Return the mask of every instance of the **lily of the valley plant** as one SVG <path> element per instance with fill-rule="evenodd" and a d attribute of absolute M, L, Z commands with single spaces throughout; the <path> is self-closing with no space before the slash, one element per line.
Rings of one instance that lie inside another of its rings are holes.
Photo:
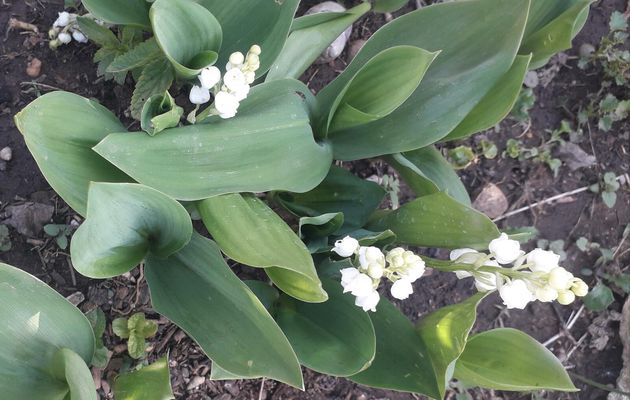
<path fill-rule="evenodd" d="M 374 34 L 343 72 L 315 96 L 298 78 L 330 43 L 371 8 L 367 2 L 343 12 L 294 17 L 300 0 L 269 1 L 249 0 L 130 0 L 126 1 L 82 0 L 90 15 L 76 16 L 76 28 L 59 27 L 58 36 L 75 28 L 100 47 L 95 56 L 100 74 L 121 83 L 136 81 L 129 114 L 140 121 L 141 131 L 129 132 L 116 116 L 95 101 L 67 92 L 51 92 L 33 101 L 14 118 L 27 145 L 50 185 L 84 220 L 71 240 L 72 265 L 81 275 L 102 280 L 124 274 L 141 264 L 150 290 L 153 308 L 191 336 L 212 361 L 211 379 L 270 378 L 303 389 L 301 366 L 371 386 L 444 398 L 450 380 L 498 390 L 576 390 L 560 362 L 547 349 L 519 330 L 501 329 L 470 335 L 479 301 L 502 301 L 507 308 L 523 308 L 533 300 L 568 304 L 587 292 L 586 284 L 559 265 L 557 255 L 537 249 L 526 254 L 486 216 L 472 209 L 464 186 L 434 144 L 463 138 L 497 124 L 512 109 L 527 71 L 544 65 L 553 54 L 567 48 L 587 17 L 590 0 L 461 0 L 425 7 L 396 18 Z M 431 312 L 413 323 L 387 298 L 407 299 L 426 285 L 422 275 L 429 268 L 473 280 L 478 292 L 464 301 Z M 378 209 L 387 192 L 377 184 L 358 178 L 340 166 L 342 162 L 378 157 L 393 167 L 417 197 L 395 210 Z M 16 398 L 47 398 L 31 380 L 6 380 L 0 373 L 0 389 L 12 383 Z M 241 281 L 224 259 L 264 271 L 265 280 Z M 418 248 L 452 249 L 450 259 L 427 258 Z M 397 1 L 375 1 L 376 12 L 394 11 Z M 194 231 L 191 218 L 201 218 L 209 238 Z M 81 399 L 80 386 L 68 383 L 69 399 Z M 0 353 L 0 372 L 12 362 Z"/>

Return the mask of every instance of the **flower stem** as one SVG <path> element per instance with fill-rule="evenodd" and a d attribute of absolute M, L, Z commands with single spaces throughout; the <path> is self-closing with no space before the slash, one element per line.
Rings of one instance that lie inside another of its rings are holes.
<path fill-rule="evenodd" d="M 513 269 L 490 266 L 481 266 L 476 268 L 474 264 L 459 263 L 451 261 L 437 259 L 425 256 L 420 256 L 425 262 L 428 267 L 445 272 L 466 271 L 472 272 L 479 271 L 483 272 L 496 273 L 513 278 L 523 278 L 528 276 L 529 274 L 524 272 L 512 270 Z"/>

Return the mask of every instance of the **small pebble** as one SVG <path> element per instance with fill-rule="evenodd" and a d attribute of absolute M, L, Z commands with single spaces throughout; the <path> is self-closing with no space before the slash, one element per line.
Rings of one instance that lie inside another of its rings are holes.
<path fill-rule="evenodd" d="M 85 296 L 79 291 L 76 292 L 66 297 L 67 300 L 75 306 L 77 306 L 82 303 L 85 299 Z"/>
<path fill-rule="evenodd" d="M 0 150 L 0 160 L 6 161 L 10 161 L 12 158 L 12 150 L 9 146 L 5 147 Z"/>
<path fill-rule="evenodd" d="M 359 39 L 350 43 L 349 49 L 348 52 L 348 61 L 351 61 L 358 53 L 365 44 L 367 40 Z"/>
<path fill-rule="evenodd" d="M 194 376 L 196 377 L 192 378 L 187 386 L 187 391 L 191 391 L 197 388 L 206 382 L 206 378 L 202 376 Z"/>
<path fill-rule="evenodd" d="M 36 78 L 40 75 L 41 71 L 42 63 L 38 58 L 33 58 L 33 59 L 29 61 L 27 65 L 26 72 L 29 77 Z"/>
<path fill-rule="evenodd" d="M 526 75 L 523 84 L 529 88 L 535 88 L 539 83 L 539 78 L 536 71 L 528 71 Z"/>

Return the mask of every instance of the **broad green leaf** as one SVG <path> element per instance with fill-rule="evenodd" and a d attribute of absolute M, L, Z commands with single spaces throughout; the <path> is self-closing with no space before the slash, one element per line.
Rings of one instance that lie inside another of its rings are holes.
<path fill-rule="evenodd" d="M 442 191 L 448 194 L 456 200 L 465 205 L 470 206 L 470 199 L 466 190 L 459 177 L 450 164 L 434 146 L 429 146 L 409 152 L 394 154 L 385 158 L 388 163 L 393 166 L 402 178 L 418 197 Z"/>
<path fill-rule="evenodd" d="M 510 69 L 481 100 L 462 122 L 451 132 L 443 140 L 451 140 L 463 138 L 494 126 L 507 116 L 515 104 L 521 90 L 523 81 L 527 72 L 532 55 L 520 55 L 516 57 L 514 63 Z"/>
<path fill-rule="evenodd" d="M 178 125 L 183 113 L 183 108 L 178 106 L 175 101 L 171 96 L 168 91 L 160 95 L 155 95 L 149 98 L 144 104 L 140 120 L 142 129 L 152 136 L 168 128 L 174 127 Z"/>
<path fill-rule="evenodd" d="M 390 13 L 396 11 L 401 8 L 405 6 L 410 0 L 376 0 L 374 7 L 374 12 L 383 13 Z"/>
<path fill-rule="evenodd" d="M 293 22 L 292 30 L 282 50 L 267 74 L 266 81 L 288 78 L 299 78 L 302 74 L 319 56 L 331 43 L 359 18 L 370 10 L 370 3 L 364 2 L 346 12 L 340 13 L 320 13 L 308 15 L 298 18 Z"/>
<path fill-rule="evenodd" d="M 519 53 L 525 55 L 532 53 L 533 55 L 529 68 L 535 69 L 543 66 L 554 53 L 571 48 L 571 42 L 573 38 L 577 34 L 584 24 L 588 15 L 589 6 L 595 0 L 561 0 L 557 1 L 537 0 L 531 0 L 530 14 Z"/>
<path fill-rule="evenodd" d="M 124 133 L 110 135 L 94 148 L 97 152 L 142 183 L 155 188 L 175 198 L 182 200 L 198 200 L 225 193 L 248 192 L 261 192 L 271 190 L 289 190 L 297 192 L 305 192 L 316 186 L 325 176 L 329 169 L 332 158 L 330 146 L 318 144 L 314 141 L 308 115 L 309 99 L 313 97 L 303 84 L 292 80 L 282 80 L 255 86 L 247 99 L 242 102 L 237 117 L 226 120 L 210 118 L 208 123 L 169 129 L 154 137 L 150 137 L 143 133 Z"/>
<path fill-rule="evenodd" d="M 68 92 L 52 92 L 37 98 L 15 116 L 15 123 L 22 134 L 29 149 L 44 176 L 57 194 L 77 212 L 82 215 L 86 215 L 88 188 L 90 181 L 115 182 L 131 181 L 128 177 L 90 149 L 111 132 L 123 132 L 125 128 L 110 111 L 96 102 Z"/>
<path fill-rule="evenodd" d="M 74 268 L 83 275 L 94 278 L 108 278 L 128 272 L 144 259 L 147 253 L 153 253 L 158 257 L 167 257 L 179 250 L 189 241 L 192 233 L 192 225 L 188 212 L 176 201 L 153 189 L 142 185 L 134 184 L 92 183 L 89 191 L 87 216 L 85 221 L 73 235 L 71 245 L 71 255 Z"/>
<path fill-rule="evenodd" d="M 156 59 L 148 64 L 143 68 L 132 95 L 131 104 L 131 114 L 133 118 L 140 120 L 143 108 L 146 101 L 153 96 L 162 94 L 169 89 L 174 79 L 174 73 L 171 65 L 166 59 Z"/>
<path fill-rule="evenodd" d="M 358 240 L 361 246 L 369 246 L 384 247 L 395 242 L 396 240 L 396 236 L 391 230 L 387 230 L 379 232 L 374 232 L 363 229 L 360 229 L 349 233 L 348 235 Z"/>
<path fill-rule="evenodd" d="M 589 310 L 596 311 L 601 311 L 605 310 L 608 306 L 614 302 L 614 296 L 612 290 L 607 286 L 600 282 L 592 289 L 591 289 L 588 294 L 584 297 L 583 301 L 585 305 Z"/>
<path fill-rule="evenodd" d="M 160 259 L 150 254 L 145 263 L 145 273 L 154 309 L 171 320 L 191 336 L 211 359 L 233 374 L 250 378 L 265 376 L 299 388 L 304 387 L 299 362 L 287 339 L 262 304 L 245 284 L 232 272 L 223 259 L 219 247 L 213 242 L 194 233 L 188 245 L 167 259 Z"/>
<path fill-rule="evenodd" d="M 275 319 L 286 335 L 295 351 L 301 364 L 313 370 L 333 376 L 349 376 L 355 374 L 369 366 L 375 355 L 375 334 L 369 315 L 354 304 L 354 297 L 348 294 L 343 294 L 341 284 L 337 281 L 326 279 L 322 282 L 330 298 L 326 302 L 318 304 L 311 304 L 297 301 L 285 295 L 281 296 L 275 315 Z"/>
<path fill-rule="evenodd" d="M 85 315 L 92 327 L 95 339 L 95 348 L 94 355 L 91 362 L 91 365 L 98 368 L 104 369 L 106 368 L 110 358 L 110 352 L 104 345 L 102 338 L 106 328 L 106 318 L 104 313 L 98 306 L 92 310 L 86 313 Z"/>
<path fill-rule="evenodd" d="M 418 87 L 427 70 L 439 52 L 430 52 L 420 48 L 412 46 L 403 45 L 389 48 L 377 54 L 363 65 L 336 96 L 318 96 L 322 108 L 330 110 L 326 120 L 326 128 L 331 135 L 336 131 L 353 127 L 381 119 L 392 113 L 411 96 Z"/>
<path fill-rule="evenodd" d="M 487 294 L 480 292 L 460 303 L 443 307 L 424 317 L 417 326 L 417 332 L 424 342 L 430 344 L 427 350 L 432 364 L 440 394 L 440 398 L 444 397 L 445 391 L 453 375 L 456 361 L 464 350 L 469 333 L 475 323 L 477 306 Z"/>
<path fill-rule="evenodd" d="M 309 251 L 293 230 L 271 209 L 261 200 L 250 194 L 227 194 L 208 198 L 198 203 L 198 210 L 206 227 L 223 252 L 230 258 L 242 264 L 257 267 L 265 268 L 268 275 L 279 288 L 288 294 L 301 300 L 309 302 L 321 302 L 327 299 L 326 293 L 322 288 Z"/>
<path fill-rule="evenodd" d="M 2 397 L 8 399 L 46 400 L 64 400 L 70 389 L 63 379 L 56 379 L 49 372 L 58 349 L 69 349 L 76 353 L 85 364 L 91 361 L 94 350 L 94 337 L 89 321 L 80 311 L 59 294 L 38 279 L 14 267 L 0 262 L 0 321 L 5 322 L 0 325 L 0 386 L 2 390 Z"/>
<path fill-rule="evenodd" d="M 344 220 L 343 213 L 337 212 L 339 213 L 328 213 L 315 217 L 301 217 L 299 220 L 299 225 L 298 232 L 300 237 L 306 240 L 304 241 L 312 254 L 328 247 L 328 236 L 339 230 L 343 224 Z"/>
<path fill-rule="evenodd" d="M 167 58 L 169 59 L 178 75 L 186 79 L 190 79 L 196 77 L 202 69 L 216 62 L 222 41 L 222 33 L 221 26 L 212 13 L 202 6 L 193 1 L 185 0 L 156 0 L 151 7 L 150 12 L 151 25 L 158 44 Z"/>
<path fill-rule="evenodd" d="M 455 371 L 455 378 L 473 385 L 491 389 L 517 391 L 544 390 L 553 390 L 574 392 L 578 390 L 573 384 L 560 361 L 546 348 L 528 335 L 518 330 L 509 328 L 502 328 L 485 332 L 472 336 L 468 341 L 464 351 L 456 364 Z"/>
<path fill-rule="evenodd" d="M 91 372 L 88 366 L 83 358 L 72 350 L 67 348 L 61 348 L 56 351 L 53 356 L 50 367 L 52 375 L 57 379 L 67 383 L 69 389 L 68 400 L 97 400 L 97 395 L 96 390 Z"/>
<path fill-rule="evenodd" d="M 218 63 L 221 67 L 226 64 L 231 53 L 239 51 L 246 53 L 252 45 L 257 44 L 263 49 L 260 58 L 260 67 L 256 73 L 257 77 L 262 76 L 274 62 L 282 50 L 300 0 L 277 0 L 271 1 L 249 0 L 228 1 L 222 0 L 195 0 L 212 12 L 222 27 L 224 39 Z"/>
<path fill-rule="evenodd" d="M 270 284 L 261 281 L 255 280 L 247 280 L 243 281 L 256 296 L 261 302 L 268 311 L 273 314 L 273 311 L 275 307 L 275 304 L 279 297 L 279 293 L 277 289 Z"/>
<path fill-rule="evenodd" d="M 247 379 L 249 378 L 237 375 L 230 372 L 224 369 L 215 362 L 213 360 L 211 368 L 210 377 L 211 380 L 230 380 Z M 249 379 L 259 378 L 261 377 L 251 377 Z"/>
<path fill-rule="evenodd" d="M 440 393 L 429 355 L 428 347 L 416 333 L 412 324 L 395 306 L 382 297 L 375 313 L 368 313 L 373 325 L 376 336 L 376 355 L 370 367 L 356 375 L 349 377 L 352 381 L 372 387 L 408 392 L 421 393 L 433 398 L 440 398 Z"/>
<path fill-rule="evenodd" d="M 114 33 L 108 27 L 98 24 L 94 19 L 87 17 L 77 16 L 77 22 L 81 32 L 85 34 L 91 41 L 102 47 L 111 47 L 116 48 L 120 46 L 120 42 Z"/>
<path fill-rule="evenodd" d="M 332 166 L 325 179 L 316 187 L 310 191 L 302 194 L 298 193 L 280 192 L 275 193 L 275 199 L 285 208 L 296 215 L 315 217 L 322 214 L 342 212 L 344 216 L 344 224 L 337 234 L 341 235 L 348 232 L 361 228 L 367 221 L 372 212 L 379 206 L 386 193 L 384 189 L 375 183 L 361 179 L 340 167 Z"/>
<path fill-rule="evenodd" d="M 155 60 L 157 58 L 161 57 L 162 53 L 154 37 L 140 43 L 128 51 L 116 57 L 107 68 L 107 72 L 113 73 L 127 71 L 144 66 Z"/>
<path fill-rule="evenodd" d="M 116 400 L 166 400 L 175 399 L 171 389 L 169 368 L 168 365 L 168 357 L 164 356 L 153 363 L 138 370 L 118 376 L 115 380 L 113 389 Z"/>
<path fill-rule="evenodd" d="M 481 213 L 456 201 L 446 194 L 441 192 L 421 197 L 402 206 L 396 210 L 390 211 L 377 212 L 365 228 L 375 231 L 389 229 L 396 234 L 398 243 L 425 247 L 462 248 L 486 249 L 490 241 L 498 237 L 500 232 L 488 217 Z"/>
<path fill-rule="evenodd" d="M 459 124 L 485 95 L 511 67 L 525 26 L 529 4 L 528 0 L 471 0 L 432 5 L 399 17 L 382 28 L 373 35 L 341 75 L 319 93 L 318 98 L 336 97 L 353 77 L 369 60 L 382 51 L 391 47 L 404 45 L 418 47 L 432 52 L 441 51 L 429 68 L 418 88 L 409 99 L 388 116 L 367 124 L 335 132 L 329 136 L 337 159 L 352 160 L 412 150 L 429 145 L 443 138 Z"/>
<path fill-rule="evenodd" d="M 145 0 L 82 0 L 83 6 L 96 18 L 111 24 L 120 25 L 130 25 L 150 29 L 149 12 L 150 3 Z"/>

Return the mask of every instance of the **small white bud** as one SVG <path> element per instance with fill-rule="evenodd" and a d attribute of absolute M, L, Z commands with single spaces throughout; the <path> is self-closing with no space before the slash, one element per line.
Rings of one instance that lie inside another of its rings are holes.
<path fill-rule="evenodd" d="M 352 278 L 348 278 L 344 280 L 344 276 L 342 274 L 342 285 L 344 288 L 344 293 L 351 292 L 355 296 L 360 297 L 369 295 L 374 289 L 372 279 L 368 275 L 361 273 L 357 274 L 359 275 L 354 274 Z M 344 286 L 344 282 L 347 284 Z"/>
<path fill-rule="evenodd" d="M 336 241 L 332 251 L 336 253 L 342 257 L 350 257 L 358 251 L 359 247 L 359 243 L 357 239 L 347 236 L 342 239 Z"/>
<path fill-rule="evenodd" d="M 75 30 L 72 32 L 72 36 L 74 40 L 80 43 L 86 43 L 88 42 L 88 38 L 81 32 L 77 30 Z"/>
<path fill-rule="evenodd" d="M 245 59 L 244 55 L 240 52 L 235 52 L 231 54 L 229 58 L 229 62 L 234 66 L 236 66 L 242 64 L 244 64 L 243 63 Z"/>
<path fill-rule="evenodd" d="M 384 266 L 378 263 L 370 263 L 367 268 L 367 272 L 370 277 L 374 279 L 381 279 L 384 274 Z"/>
<path fill-rule="evenodd" d="M 542 272 L 546 273 L 550 272 L 553 268 L 557 267 L 560 260 L 560 256 L 551 251 L 546 251 L 539 248 L 536 248 L 527 255 L 527 262 L 533 264 L 528 268 L 533 272 Z"/>
<path fill-rule="evenodd" d="M 69 33 L 65 32 L 60 32 L 58 36 L 58 38 L 61 43 L 66 44 L 70 43 L 72 41 L 72 37 Z"/>
<path fill-rule="evenodd" d="M 211 67 L 203 68 L 199 76 L 199 79 L 201 86 L 207 89 L 212 89 L 221 79 L 221 73 L 219 69 L 214 66 L 209 66 Z"/>
<path fill-rule="evenodd" d="M 191 103 L 196 104 L 202 104 L 207 103 L 210 99 L 210 93 L 208 89 L 195 85 L 191 89 L 189 95 L 189 99 Z"/>
<path fill-rule="evenodd" d="M 225 73 L 223 80 L 224 84 L 229 91 L 236 92 L 243 91 L 245 86 L 248 86 L 244 73 L 240 69 L 234 68 Z"/>
<path fill-rule="evenodd" d="M 573 291 L 567 290 L 562 290 L 558 292 L 558 296 L 557 301 L 562 305 L 568 305 L 572 303 L 575 300 L 576 296 Z"/>
<path fill-rule="evenodd" d="M 500 237 L 491 241 L 489 245 L 489 250 L 493 253 L 495 257 L 497 262 L 501 264 L 508 264 L 513 262 L 524 253 L 520 250 L 520 245 L 518 241 L 513 240 L 509 239 L 508 235 L 504 233 L 501 233 Z"/>
<path fill-rule="evenodd" d="M 582 280 L 578 278 L 576 278 L 573 283 L 571 287 L 571 289 L 576 296 L 581 297 L 586 296 L 588 293 L 588 289 L 589 291 L 588 285 Z"/>
<path fill-rule="evenodd" d="M 497 289 L 497 278 L 496 274 L 488 272 L 480 271 L 475 273 L 475 286 L 478 291 L 483 292 L 491 291 Z"/>
<path fill-rule="evenodd" d="M 368 268 L 370 263 L 375 263 L 379 264 L 383 266 L 385 265 L 385 258 L 381 250 L 377 248 L 372 246 L 368 247 L 361 246 L 358 253 L 359 255 L 359 261 L 362 268 Z"/>
<path fill-rule="evenodd" d="M 413 289 L 411 281 L 404 279 L 400 279 L 392 284 L 390 291 L 393 297 L 397 299 L 401 300 L 408 299 L 409 295 L 413 293 Z"/>
<path fill-rule="evenodd" d="M 261 47 L 258 45 L 252 45 L 249 50 L 249 54 L 250 53 L 254 54 L 258 56 L 261 54 Z"/>
<path fill-rule="evenodd" d="M 54 27 L 63 27 L 67 26 L 70 21 L 70 15 L 68 12 L 64 11 L 58 13 L 58 18 L 54 21 L 53 26 Z"/>
<path fill-rule="evenodd" d="M 559 291 L 565 290 L 564 291 L 568 290 L 571 286 L 573 279 L 574 278 L 572 274 L 562 267 L 556 267 L 549 272 L 548 279 L 549 286 Z"/>
<path fill-rule="evenodd" d="M 255 72 L 251 71 L 249 71 L 245 73 L 246 81 L 248 84 L 252 84 L 255 80 Z"/>
<path fill-rule="evenodd" d="M 380 295 L 376 290 L 372 290 L 370 293 L 364 296 L 358 296 L 355 300 L 355 305 L 361 307 L 365 311 L 371 311 L 376 312 L 376 307 L 380 300 Z"/>
<path fill-rule="evenodd" d="M 558 297 L 558 291 L 555 289 L 547 285 L 535 288 L 535 292 L 534 292 L 536 299 L 542 302 L 550 302 L 556 300 Z"/>

